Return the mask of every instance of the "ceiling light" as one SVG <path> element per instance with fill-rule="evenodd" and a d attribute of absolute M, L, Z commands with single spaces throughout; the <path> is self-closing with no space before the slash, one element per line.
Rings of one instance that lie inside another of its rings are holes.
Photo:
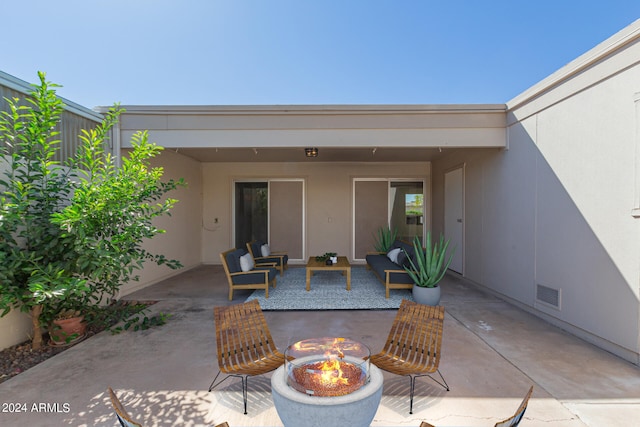
<path fill-rule="evenodd" d="M 313 147 L 311 148 L 305 148 L 305 156 L 308 157 L 317 157 L 318 155 L 318 151 L 319 151 L 317 147 Z"/>

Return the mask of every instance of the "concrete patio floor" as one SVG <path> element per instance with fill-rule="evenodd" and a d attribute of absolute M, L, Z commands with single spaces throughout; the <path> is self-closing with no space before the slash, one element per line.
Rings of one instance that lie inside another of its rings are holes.
<path fill-rule="evenodd" d="M 0 385 L 0 426 L 117 426 L 106 392 L 108 385 L 114 389 L 129 412 L 145 426 L 205 426 L 227 421 L 232 426 L 282 426 L 271 401 L 269 375 L 249 379 L 248 415 L 243 415 L 240 380 L 230 379 L 211 393 L 206 391 L 217 370 L 212 306 L 243 302 L 250 292 L 236 292 L 232 303 L 227 300 L 226 280 L 220 266 L 201 266 L 130 295 L 128 299 L 158 299 L 152 310 L 173 314 L 167 325 L 142 332 L 128 331 L 119 335 L 99 334 Z M 490 426 L 513 413 L 531 384 L 534 392 L 521 426 L 640 426 L 640 368 L 593 346 L 483 291 L 455 276 L 447 276 L 442 285 L 446 313 L 440 369 L 452 390 L 448 392 L 426 378 L 417 379 L 413 416 L 408 413 L 409 379 L 385 373 L 383 399 L 371 426 L 419 426 L 422 419 L 438 426 Z M 374 353 L 381 350 L 396 311 L 338 311 L 264 312 L 277 347 L 283 349 L 296 339 L 320 336 L 346 336 L 366 343 Z"/>

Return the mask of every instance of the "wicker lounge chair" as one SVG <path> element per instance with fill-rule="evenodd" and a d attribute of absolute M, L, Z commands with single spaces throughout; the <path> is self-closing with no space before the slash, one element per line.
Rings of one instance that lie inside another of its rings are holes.
<path fill-rule="evenodd" d="M 441 353 L 441 348 L 444 314 L 444 307 L 423 305 L 403 299 L 383 349 L 380 353 L 371 356 L 371 362 L 381 369 L 395 374 L 410 376 L 410 413 L 412 414 L 415 381 L 416 377 L 427 376 L 449 391 L 449 387 L 438 369 Z M 442 382 L 432 377 L 432 373 L 438 373 Z"/>
<path fill-rule="evenodd" d="M 518 426 L 523 417 L 528 405 L 528 403 L 533 391 L 533 386 L 531 386 L 528 392 L 524 398 L 522 402 L 516 411 L 514 415 L 508 418 L 495 424 L 495 427 L 513 427 Z"/>
<path fill-rule="evenodd" d="M 210 391 L 231 376 L 240 377 L 242 381 L 244 408 L 244 414 L 247 414 L 247 387 L 248 377 L 267 373 L 276 369 L 284 363 L 284 355 L 277 350 L 272 338 L 263 313 L 257 300 L 229 306 L 220 306 L 214 307 L 214 315 L 218 364 L 220 369 L 209 387 Z M 216 382 L 221 373 L 228 374 L 221 380 Z"/>
<path fill-rule="evenodd" d="M 122 427 L 142 427 L 142 425 L 132 420 L 115 393 L 110 386 L 108 388 L 108 392 L 110 397 L 111 403 L 116 413 L 117 418 L 119 422 Z M 222 423 L 215 426 L 216 427 L 230 427 L 226 421 Z"/>
<path fill-rule="evenodd" d="M 533 391 L 533 386 L 531 386 L 527 394 L 513 416 L 500 422 L 496 423 L 494 427 L 514 427 L 518 426 L 523 417 L 528 405 L 528 403 Z M 423 421 L 419 427 L 435 427 L 435 426 L 427 422 Z"/>
<path fill-rule="evenodd" d="M 119 400 L 117 396 L 110 386 L 108 392 L 110 397 L 111 403 L 116 413 L 117 418 L 122 427 L 142 427 L 142 425 L 132 420 L 132 419 L 127 412 Z"/>

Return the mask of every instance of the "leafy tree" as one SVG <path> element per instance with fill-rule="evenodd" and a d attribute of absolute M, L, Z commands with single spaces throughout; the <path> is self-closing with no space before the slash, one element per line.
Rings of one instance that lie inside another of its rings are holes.
<path fill-rule="evenodd" d="M 184 184 L 183 180 L 162 182 L 163 168 L 149 168 L 149 160 L 163 149 L 150 143 L 146 132 L 137 133 L 133 138 L 133 148 L 129 157 L 122 160 L 122 168 L 116 167 L 114 160 L 104 149 L 106 139 L 121 111 L 116 105 L 95 129 L 82 131 L 80 152 L 66 165 L 54 159 L 60 145 L 56 128 L 65 106 L 55 93 L 57 85 L 47 82 L 44 73 L 38 72 L 40 82 L 22 104 L 18 98 L 6 99 L 9 109 L 0 113 L 0 161 L 3 171 L 0 185 L 0 317 L 15 309 L 30 313 L 33 326 L 32 348 L 37 349 L 42 345 L 42 322 L 50 320 L 54 313 L 64 309 L 79 309 L 116 295 L 122 285 L 137 278 L 133 271 L 141 268 L 146 260 L 178 269 L 180 262 L 147 252 L 142 242 L 164 231 L 154 227 L 152 222 L 155 217 L 167 214 L 177 200 L 164 197 L 169 192 Z"/>

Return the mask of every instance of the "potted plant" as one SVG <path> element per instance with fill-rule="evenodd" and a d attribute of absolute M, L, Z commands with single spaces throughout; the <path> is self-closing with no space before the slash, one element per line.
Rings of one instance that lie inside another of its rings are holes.
<path fill-rule="evenodd" d="M 90 296 L 90 288 L 85 280 L 71 276 L 66 272 L 53 263 L 46 266 L 36 266 L 32 273 L 31 287 L 34 298 L 38 300 L 42 309 L 40 316 L 40 323 L 48 327 L 49 337 L 52 344 L 57 345 L 67 345 L 84 339 L 87 326 L 84 317 L 87 307 L 91 305 Z"/>
<path fill-rule="evenodd" d="M 449 240 L 445 240 L 443 235 L 440 235 L 440 239 L 432 244 L 430 232 L 427 232 L 425 248 L 423 248 L 417 235 L 413 243 L 415 257 L 407 256 L 410 265 L 404 267 L 414 283 L 412 290 L 412 294 L 415 301 L 421 304 L 432 305 L 439 305 L 441 294 L 439 284 L 445 273 L 453 257 L 453 250 L 447 260 L 447 251 L 449 244 Z"/>
<path fill-rule="evenodd" d="M 337 253 L 333 252 L 326 252 L 326 253 L 320 256 L 316 256 L 316 261 L 326 263 L 327 265 L 331 265 L 337 263 Z"/>
<path fill-rule="evenodd" d="M 391 248 L 397 236 L 397 230 L 395 227 L 393 230 L 388 226 L 380 226 L 374 236 L 374 247 L 377 252 L 383 253 L 387 253 Z"/>

